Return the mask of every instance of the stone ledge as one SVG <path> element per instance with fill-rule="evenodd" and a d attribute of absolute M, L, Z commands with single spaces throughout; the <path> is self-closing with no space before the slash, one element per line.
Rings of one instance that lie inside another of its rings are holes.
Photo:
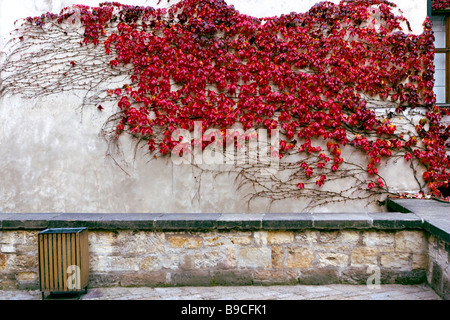
<path fill-rule="evenodd" d="M 445 241 L 450 242 L 450 204 L 432 200 L 412 199 L 387 199 L 387 207 L 391 212 L 369 213 L 371 212 L 351 213 L 256 213 L 252 214 L 224 213 L 185 214 L 163 213 L 124 214 L 118 213 L 107 214 L 91 213 L 0 213 L 0 230 L 31 230 L 52 228 L 85 227 L 95 230 L 182 230 L 186 231 L 215 230 L 285 230 L 308 229 L 373 229 L 388 230 L 411 229 L 423 229 Z"/>
<path fill-rule="evenodd" d="M 54 214 L 28 213 L 24 214 L 20 213 L 10 214 L 0 213 L 0 229 L 7 230 L 21 229 L 25 230 L 53 228 L 86 227 L 90 229 L 119 230 L 127 229 L 140 230 L 213 230 L 276 230 L 315 229 L 391 229 L 422 228 L 423 223 L 422 219 L 413 213 L 283 213 L 247 214 L 108 214 L 70 213 Z"/>
<path fill-rule="evenodd" d="M 450 241 L 450 203 L 433 200 L 417 199 L 387 199 L 387 206 L 390 210 L 403 212 L 407 214 L 413 213 L 423 221 L 423 225 L 422 228 L 431 234 L 449 243 Z"/>

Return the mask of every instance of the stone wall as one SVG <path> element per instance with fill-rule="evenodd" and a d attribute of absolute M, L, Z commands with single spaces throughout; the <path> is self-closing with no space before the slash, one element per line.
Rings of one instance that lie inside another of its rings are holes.
<path fill-rule="evenodd" d="M 450 300 L 450 265 L 449 261 L 450 253 L 450 245 L 449 243 L 438 238 L 433 236 L 429 237 L 428 254 L 429 259 L 428 264 L 428 268 L 427 277 L 428 281 L 436 292 L 441 296 L 449 300 Z"/>
<path fill-rule="evenodd" d="M 106 231 L 97 230 L 89 231 L 90 255 L 90 286 L 127 286 L 232 285 L 267 284 L 324 284 L 335 283 L 366 284 L 370 276 L 379 271 L 381 283 L 421 283 L 426 281 L 426 271 L 428 267 L 428 244 L 426 235 L 420 230 L 387 231 L 367 230 L 319 230 L 310 229 L 294 231 L 277 230 L 273 231 L 218 231 L 196 232 L 162 232 L 126 230 Z M 0 239 L 0 288 L 38 288 L 37 231 L 23 231 L 2 231 Z"/>
<path fill-rule="evenodd" d="M 39 289 L 39 273 L 37 240 L 39 231 L 50 228 L 72 228 L 87 227 L 89 234 L 89 287 L 122 286 L 182 286 L 298 284 L 325 284 L 336 283 L 377 285 L 394 283 L 403 284 L 428 283 L 443 299 L 450 299 L 450 204 L 441 202 L 413 199 L 397 199 L 387 201 L 387 210 L 396 212 L 374 213 L 310 213 L 222 214 L 89 214 L 50 213 L 42 214 L 0 213 L 0 288 Z"/>

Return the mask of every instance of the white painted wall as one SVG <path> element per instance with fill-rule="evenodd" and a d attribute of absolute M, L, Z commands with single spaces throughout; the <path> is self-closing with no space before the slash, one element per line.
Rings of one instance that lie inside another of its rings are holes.
<path fill-rule="evenodd" d="M 203 175 L 201 179 L 197 171 L 190 166 L 174 166 L 169 159 L 159 159 L 148 163 L 149 159 L 141 151 L 134 160 L 134 144 L 125 137 L 120 141 L 124 151 L 126 174 L 105 156 L 107 148 L 105 141 L 99 136 L 99 132 L 108 115 L 108 108 L 102 114 L 95 110 L 84 110 L 82 114 L 79 108 L 81 100 L 75 93 L 32 100 L 26 100 L 17 96 L 8 96 L 0 100 L 0 212 L 217 212 L 294 212 L 303 211 L 305 203 L 300 200 L 289 200 L 277 202 L 270 206 L 268 200 L 259 200 L 250 206 L 242 197 L 246 190 L 237 191 L 232 176 L 222 175 L 214 179 L 209 175 Z M 0 0 L 0 30 L 4 44 L 15 19 L 39 15 L 46 11 L 58 12 L 73 2 L 68 0 Z M 283 13 L 307 11 L 317 0 L 300 1 L 296 0 L 248 0 L 228 0 L 228 4 L 233 4 L 240 12 L 259 17 L 279 15 Z M 416 33 L 421 33 L 422 25 L 426 15 L 426 0 L 392 1 L 398 3 Z M 403 170 L 402 165 L 398 163 L 384 173 L 395 190 L 410 191 L 417 187 L 414 179 Z M 381 210 L 378 206 L 352 202 L 321 207 L 317 211 L 376 211 Z M 156 6 L 156 1 L 121 1 L 125 3 Z M 97 1 L 81 0 L 75 3 L 97 5 Z M 168 4 L 163 0 L 162 5 Z"/>

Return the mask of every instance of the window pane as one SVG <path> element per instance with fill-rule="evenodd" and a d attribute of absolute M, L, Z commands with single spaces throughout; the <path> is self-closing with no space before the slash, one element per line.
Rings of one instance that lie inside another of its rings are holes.
<path fill-rule="evenodd" d="M 433 24 L 433 28 L 435 39 L 435 47 L 438 48 L 445 48 L 446 46 L 446 38 L 445 34 L 446 30 L 445 23 L 445 16 L 432 16 L 431 19 Z"/>
<path fill-rule="evenodd" d="M 431 20 L 433 24 L 433 26 L 432 28 L 434 32 L 444 31 L 446 30 L 445 25 L 445 16 L 431 16 Z"/>
<path fill-rule="evenodd" d="M 436 87 L 440 86 L 444 86 L 445 88 L 445 70 L 436 70 L 435 73 L 435 85 Z"/>
<path fill-rule="evenodd" d="M 445 61 L 446 63 L 445 53 L 437 53 L 436 52 L 434 61 L 435 69 L 438 70 L 445 70 Z"/>
<path fill-rule="evenodd" d="M 445 103 L 445 84 L 446 86 L 445 77 L 445 63 L 446 59 L 445 57 L 446 53 L 436 53 L 434 62 L 435 68 L 435 82 L 434 91 L 436 95 L 436 103 Z"/>
<path fill-rule="evenodd" d="M 436 103 L 445 103 L 445 87 L 436 87 L 435 85 L 434 90 L 434 91 L 436 95 Z"/>
<path fill-rule="evenodd" d="M 434 61 L 435 69 L 435 79 L 434 92 L 436 95 L 436 103 L 446 103 L 446 53 L 436 53 Z M 446 48 L 446 20 L 445 16 L 432 16 L 431 19 L 433 23 L 433 28 L 435 39 L 435 48 Z"/>
<path fill-rule="evenodd" d="M 445 48 L 446 46 L 445 32 L 436 32 L 434 33 L 435 37 L 435 47 L 438 48 Z"/>

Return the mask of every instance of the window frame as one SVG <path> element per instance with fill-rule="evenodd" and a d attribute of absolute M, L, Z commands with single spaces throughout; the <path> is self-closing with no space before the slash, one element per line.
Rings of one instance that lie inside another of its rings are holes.
<path fill-rule="evenodd" d="M 440 53 L 445 53 L 445 103 L 436 103 L 437 105 L 442 106 L 450 106 L 450 16 L 448 11 L 443 12 L 439 11 L 432 11 L 433 16 L 445 16 L 445 48 L 435 48 L 435 54 Z"/>

